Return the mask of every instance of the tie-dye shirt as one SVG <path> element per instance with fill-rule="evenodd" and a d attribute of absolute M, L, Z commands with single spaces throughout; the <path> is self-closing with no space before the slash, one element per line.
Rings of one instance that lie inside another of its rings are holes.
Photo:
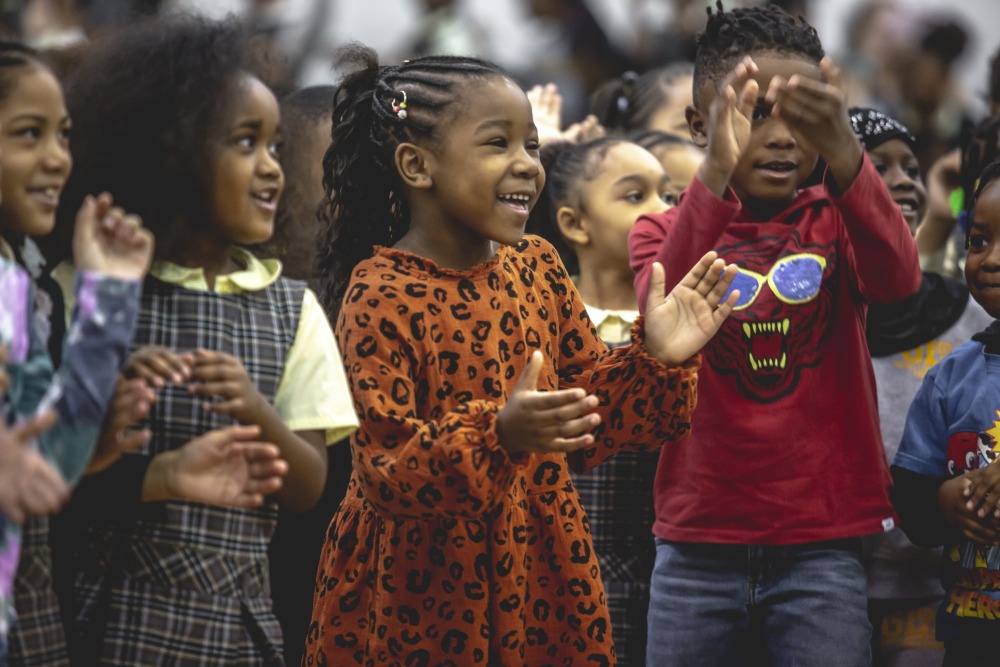
<path fill-rule="evenodd" d="M 30 445 L 40 449 L 70 484 L 82 475 L 92 453 L 107 406 L 113 394 L 118 370 L 121 366 L 134 330 L 141 285 L 137 282 L 119 280 L 91 273 L 79 273 L 76 282 L 76 306 L 66 341 L 62 367 L 55 373 L 46 346 L 44 330 L 36 314 L 36 293 L 30 277 L 21 267 L 0 255 L 0 341 L 9 347 L 8 371 L 12 385 L 1 403 L 3 419 L 11 425 L 48 409 L 55 409 L 59 417 L 56 425 Z M 6 636 L 12 617 L 12 589 L 18 561 L 20 538 L 18 526 L 0 514 L 0 639 Z M 0 253 L 7 249 L 0 241 Z"/>

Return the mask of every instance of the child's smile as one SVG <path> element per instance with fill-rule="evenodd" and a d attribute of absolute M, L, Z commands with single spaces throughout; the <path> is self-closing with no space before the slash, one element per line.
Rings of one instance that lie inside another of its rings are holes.
<path fill-rule="evenodd" d="M 247 76 L 239 90 L 240 94 L 234 104 L 232 121 L 227 128 L 227 137 L 216 159 L 213 175 L 214 184 L 213 205 L 214 222 L 232 243 L 249 244 L 264 242 L 271 237 L 277 204 L 284 185 L 283 174 L 277 160 L 279 111 L 277 102 L 268 88 L 256 78 Z"/>

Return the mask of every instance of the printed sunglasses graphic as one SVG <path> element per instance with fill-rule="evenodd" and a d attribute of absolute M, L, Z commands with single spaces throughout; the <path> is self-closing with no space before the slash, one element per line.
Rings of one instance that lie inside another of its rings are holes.
<path fill-rule="evenodd" d="M 777 261 L 766 276 L 747 269 L 740 268 L 724 297 L 723 302 L 735 288 L 741 293 L 733 310 L 741 310 L 750 306 L 756 299 L 765 282 L 769 284 L 776 297 L 785 303 L 794 305 L 808 302 L 816 297 L 821 287 L 823 271 L 826 267 L 826 259 L 816 254 L 805 253 L 787 256 Z"/>
<path fill-rule="evenodd" d="M 745 310 L 755 302 L 766 282 L 775 297 L 786 304 L 797 305 L 806 303 L 816 298 L 822 286 L 822 277 L 827 264 L 824 257 L 809 252 L 783 257 L 774 264 L 766 276 L 748 269 L 740 268 L 726 294 L 737 288 L 741 292 L 733 311 Z M 786 317 L 780 320 L 768 322 L 742 322 L 742 328 L 746 339 L 752 339 L 761 334 L 780 334 L 782 338 L 789 333 L 790 319 Z M 777 350 L 749 355 L 751 370 L 756 371 L 766 368 L 785 368 L 787 363 L 787 353 Z"/>

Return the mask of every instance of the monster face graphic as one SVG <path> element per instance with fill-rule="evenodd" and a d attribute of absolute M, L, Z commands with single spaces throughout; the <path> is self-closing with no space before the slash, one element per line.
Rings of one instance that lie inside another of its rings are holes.
<path fill-rule="evenodd" d="M 832 303 L 831 289 L 824 279 L 832 274 L 836 255 L 832 246 L 801 245 L 797 249 L 789 246 L 788 239 L 759 238 L 745 244 L 738 244 L 718 248 L 721 257 L 735 257 L 740 269 L 730 289 L 739 289 L 740 297 L 732 314 L 705 352 L 707 361 L 716 372 L 733 376 L 741 391 L 756 402 L 772 402 L 790 393 L 796 386 L 802 369 L 817 365 L 820 359 L 820 342 L 825 336 Z"/>

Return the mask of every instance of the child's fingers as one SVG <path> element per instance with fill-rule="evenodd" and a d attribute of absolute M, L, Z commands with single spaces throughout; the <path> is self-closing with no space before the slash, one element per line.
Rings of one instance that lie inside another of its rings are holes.
<path fill-rule="evenodd" d="M 131 452 L 139 450 L 147 444 L 151 438 L 151 431 L 147 429 L 143 429 L 138 431 L 130 431 L 124 432 L 117 438 L 117 450 L 120 452 Z"/>
<path fill-rule="evenodd" d="M 0 343 L 0 365 L 8 363 L 9 359 L 9 349 L 7 345 Z"/>
<path fill-rule="evenodd" d="M 12 430 L 12 434 L 19 442 L 26 443 L 35 439 L 42 433 L 50 429 L 56 423 L 58 416 L 54 410 L 46 410 L 46 411 L 27 420 L 15 426 Z"/>
<path fill-rule="evenodd" d="M 207 402 L 203 403 L 203 409 L 207 411 L 227 415 L 233 417 L 244 410 L 245 404 L 243 398 L 232 398 L 232 399 L 216 403 L 211 403 Z"/>
<path fill-rule="evenodd" d="M 231 397 L 240 394 L 240 385 L 233 381 L 213 381 L 211 382 L 199 383 L 188 385 L 189 392 L 198 395 L 206 395 Z"/>
<path fill-rule="evenodd" d="M 587 395 L 578 400 L 552 408 L 543 408 L 535 409 L 535 421 L 541 425 L 550 424 L 557 425 L 587 415 L 597 408 L 599 401 L 595 395 Z M 547 394 L 556 392 L 539 392 L 537 398 L 546 398 Z M 525 405 L 526 408 L 531 409 L 536 407 Z"/>
<path fill-rule="evenodd" d="M 587 433 L 573 438 L 556 438 L 545 445 L 540 451 L 547 452 L 559 452 L 568 453 L 593 444 L 594 438 L 591 434 Z"/>
<path fill-rule="evenodd" d="M 551 436 L 557 438 L 573 438 L 590 432 L 601 422 L 600 415 L 594 413 L 590 413 L 574 419 L 560 421 L 549 428 L 543 428 L 541 432 L 545 436 Z"/>
<path fill-rule="evenodd" d="M 231 364 L 227 363 L 205 363 L 201 364 L 196 364 L 193 368 L 190 375 L 190 379 L 196 382 L 204 383 L 236 380 L 239 376 L 237 368 Z"/>
<path fill-rule="evenodd" d="M 737 108 L 738 112 L 747 118 L 751 118 L 759 95 L 759 84 L 753 79 L 749 79 L 743 86 L 738 95 Z"/>
<path fill-rule="evenodd" d="M 842 71 L 833 61 L 829 56 L 824 56 L 820 62 L 820 70 L 824 81 L 831 86 L 839 90 L 843 90 L 842 75 Z"/>
<path fill-rule="evenodd" d="M 697 282 L 693 288 L 696 293 L 703 297 L 708 297 L 712 292 L 713 288 L 717 287 L 720 279 L 725 273 L 727 269 L 725 261 L 720 258 L 716 258 Z M 732 274 L 735 275 L 735 268 Z M 722 299 L 720 294 L 719 299 Z"/>
<path fill-rule="evenodd" d="M 696 289 L 699 283 L 709 271 L 718 258 L 718 253 L 713 250 L 704 254 L 688 272 L 680 282 L 682 286 L 692 289 Z M 654 261 L 653 268 L 654 275 L 658 271 L 662 277 L 664 271 L 662 265 Z M 651 278 L 649 285 L 650 290 L 654 289 L 655 284 Z M 665 295 L 665 286 L 662 291 Z"/>
<path fill-rule="evenodd" d="M 732 306 L 738 301 L 739 295 L 739 290 L 733 290 L 729 295 L 729 297 L 724 304 L 723 301 L 732 284 L 738 272 L 738 268 L 734 265 L 730 265 L 725 267 L 711 286 L 710 290 L 706 296 L 706 302 L 712 308 L 716 308 L 727 305 Z"/>
<path fill-rule="evenodd" d="M 665 282 L 665 273 L 663 265 L 657 261 L 652 264 L 648 285 L 646 311 L 651 311 L 658 307 L 663 302 L 666 297 Z M 695 267 L 687 275 L 684 280 L 688 280 L 693 272 L 697 272 L 705 258 L 704 256 Z"/>
<path fill-rule="evenodd" d="M 774 113 L 774 107 L 779 104 L 779 100 L 787 84 L 787 80 L 783 77 L 779 75 L 774 75 L 770 81 L 765 96 L 765 104 L 772 106 L 772 113 Z"/>
<path fill-rule="evenodd" d="M 68 487 L 57 471 L 36 451 L 28 451 L 25 459 L 22 480 L 25 485 L 23 505 L 29 514 L 37 515 L 53 513 L 59 509 L 68 497 L 69 491 Z"/>
<path fill-rule="evenodd" d="M 551 391 L 537 391 L 522 393 L 519 399 L 522 409 L 529 412 L 543 412 L 585 400 L 587 396 L 583 389 L 576 388 Z"/>
<path fill-rule="evenodd" d="M 531 354 L 527 363 L 512 391 L 512 395 L 522 393 L 528 391 L 536 391 L 539 377 L 543 362 L 542 352 L 535 350 Z"/>

